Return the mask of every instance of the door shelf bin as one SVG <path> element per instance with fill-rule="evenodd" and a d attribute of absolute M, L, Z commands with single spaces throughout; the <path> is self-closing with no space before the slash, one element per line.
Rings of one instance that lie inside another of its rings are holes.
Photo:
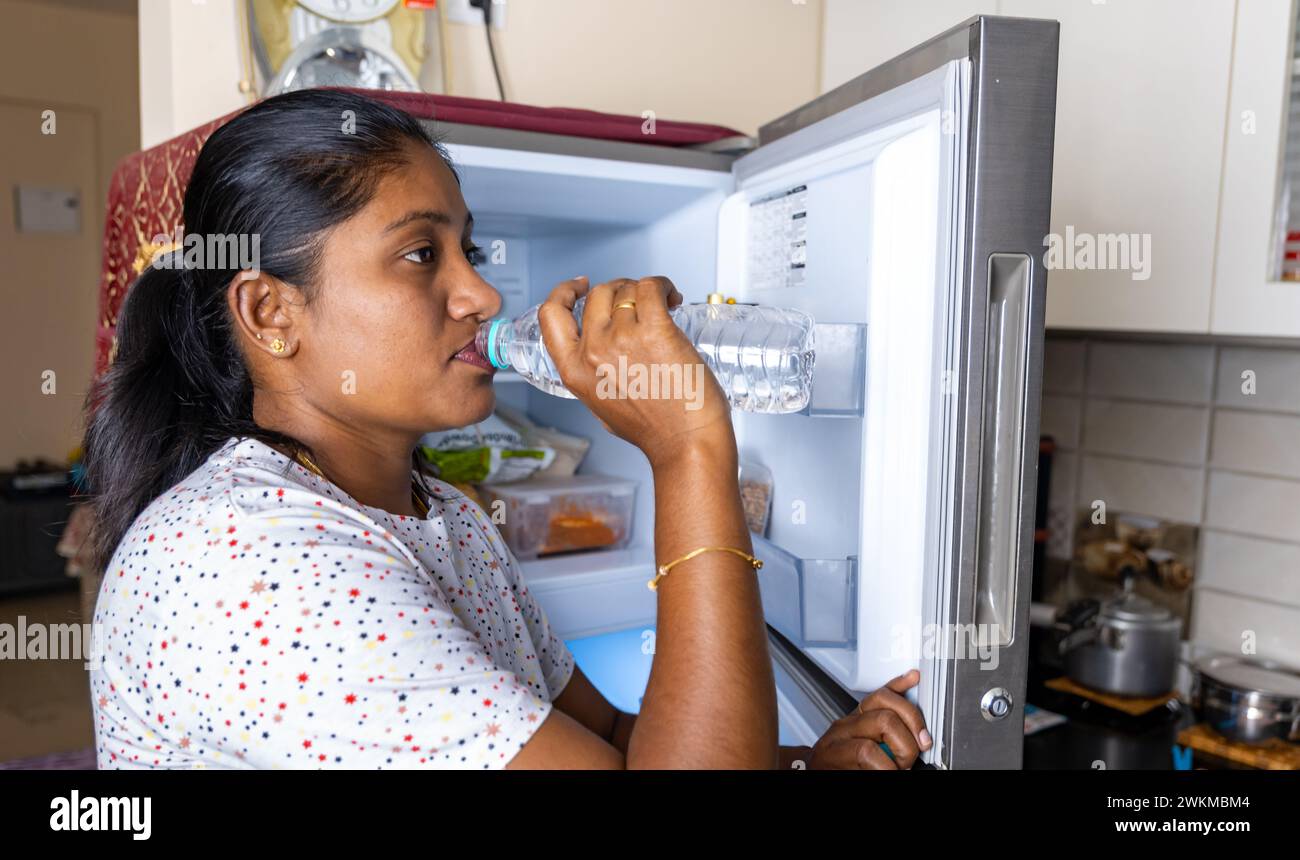
<path fill-rule="evenodd" d="M 800 558 L 757 535 L 751 535 L 757 556 L 764 562 L 758 574 L 766 621 L 800 647 L 846 647 L 855 644 L 856 618 L 856 557 L 832 559 L 812 559 Z"/>
<path fill-rule="evenodd" d="M 815 353 L 812 394 L 808 405 L 799 414 L 817 417 L 861 417 L 864 412 L 866 379 L 867 325 L 848 323 L 818 323 L 814 330 Z"/>

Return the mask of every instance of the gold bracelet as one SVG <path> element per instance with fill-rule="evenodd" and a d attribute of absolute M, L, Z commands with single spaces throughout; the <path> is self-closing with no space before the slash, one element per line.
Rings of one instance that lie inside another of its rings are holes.
<path fill-rule="evenodd" d="M 692 559 L 701 554 L 711 551 L 722 551 L 734 554 L 744 559 L 757 571 L 763 567 L 763 562 L 757 558 L 739 549 L 721 546 L 704 546 L 696 549 L 668 563 L 658 566 L 656 576 L 646 584 L 651 591 L 657 590 L 659 582 L 668 574 L 671 568 L 681 563 Z"/>

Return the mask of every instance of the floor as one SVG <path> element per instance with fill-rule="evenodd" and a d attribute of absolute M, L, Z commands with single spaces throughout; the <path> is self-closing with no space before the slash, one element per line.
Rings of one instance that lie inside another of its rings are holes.
<path fill-rule="evenodd" d="M 94 741 L 87 673 L 81 660 L 62 660 L 0 659 L 0 762 L 91 747 Z M 83 623 L 81 594 L 73 582 L 69 589 L 0 599 L 0 624 L 13 625 L 15 635 L 19 617 L 24 616 L 26 625 Z"/>

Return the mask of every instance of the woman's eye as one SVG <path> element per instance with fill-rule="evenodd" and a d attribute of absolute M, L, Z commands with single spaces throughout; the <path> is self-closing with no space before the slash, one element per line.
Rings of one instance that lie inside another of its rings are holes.
<path fill-rule="evenodd" d="M 475 267 L 481 266 L 487 262 L 486 256 L 482 248 L 476 245 L 471 245 L 465 249 L 465 255 L 470 264 Z"/>
<path fill-rule="evenodd" d="M 435 257 L 434 248 L 431 246 L 424 246 L 411 251 L 403 256 L 406 259 L 416 263 L 425 264 L 433 262 Z"/>

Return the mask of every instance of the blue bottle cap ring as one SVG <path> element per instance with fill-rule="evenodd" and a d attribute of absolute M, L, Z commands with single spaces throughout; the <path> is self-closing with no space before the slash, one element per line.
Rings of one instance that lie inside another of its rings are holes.
<path fill-rule="evenodd" d="M 489 362 L 498 369 L 505 369 L 509 366 L 497 357 L 496 350 L 496 333 L 498 326 L 506 321 L 502 319 L 496 319 L 491 322 L 487 338 L 488 356 Z"/>

